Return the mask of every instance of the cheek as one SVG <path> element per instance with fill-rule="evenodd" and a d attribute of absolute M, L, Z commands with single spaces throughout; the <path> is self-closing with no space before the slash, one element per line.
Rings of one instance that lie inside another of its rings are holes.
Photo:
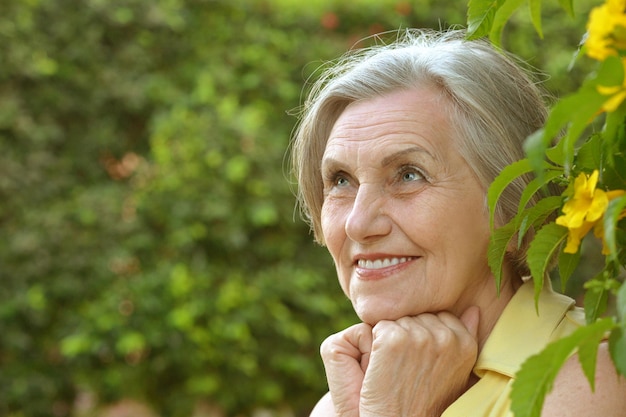
<path fill-rule="evenodd" d="M 455 223 L 457 231 L 457 240 L 456 244 L 460 254 L 464 254 L 467 256 L 472 256 L 482 261 L 487 259 L 487 253 L 490 237 L 489 216 L 487 211 L 482 205 L 478 204 L 471 206 L 468 203 L 466 211 L 459 213 Z"/>
<path fill-rule="evenodd" d="M 477 199 L 473 205 L 474 209 L 470 211 L 469 209 L 466 214 L 467 218 L 466 220 L 469 224 L 473 225 L 473 230 L 477 237 L 478 238 L 489 238 L 490 234 L 490 226 L 489 213 L 488 208 L 485 201 L 481 199 Z"/>
<path fill-rule="evenodd" d="M 321 219 L 322 232 L 327 249 L 335 260 L 337 262 L 341 248 L 345 239 L 345 219 L 340 209 L 335 205 L 325 202 L 322 208 Z"/>
<path fill-rule="evenodd" d="M 329 208 L 326 204 L 322 210 L 321 221 L 322 231 L 326 247 L 333 259 L 335 266 L 340 287 L 349 299 L 350 298 L 349 283 L 349 279 L 346 275 L 345 268 L 345 262 L 342 262 L 342 258 L 341 254 L 346 238 L 344 222 L 339 210 Z"/>
<path fill-rule="evenodd" d="M 433 202 L 420 210 L 412 217 L 406 216 L 412 223 L 421 225 L 419 232 L 412 232 L 415 237 L 428 248 L 441 251 L 447 256 L 453 259 L 468 256 L 481 256 L 489 240 L 490 232 L 488 211 L 484 204 L 484 200 L 473 195 L 468 196 L 459 192 L 451 196 L 446 195 L 446 198 Z M 482 195 L 479 189 L 476 194 Z M 430 245 L 426 243 L 430 239 Z M 418 221 L 417 215 L 421 216 Z"/>

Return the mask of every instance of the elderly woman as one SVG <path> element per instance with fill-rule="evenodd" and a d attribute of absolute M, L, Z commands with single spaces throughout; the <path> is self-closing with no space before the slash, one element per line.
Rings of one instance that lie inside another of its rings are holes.
<path fill-rule="evenodd" d="M 330 392 L 314 408 L 312 416 L 510 416 L 509 386 L 522 362 L 551 341 L 570 333 L 585 320 L 571 299 L 546 289 L 540 297 L 539 316 L 535 314 L 532 283 L 527 283 L 526 246 L 509 250 L 499 294 L 486 258 L 490 231 L 485 191 L 503 167 L 523 157 L 522 142 L 545 122 L 546 110 L 537 87 L 512 60 L 481 41 L 464 41 L 462 31 L 440 32 L 409 30 L 393 44 L 355 52 L 339 62 L 316 83 L 304 107 L 293 145 L 293 160 L 300 187 L 299 199 L 317 241 L 327 247 L 334 261 L 340 285 L 362 322 L 328 338 L 321 347 Z M 591 390 L 574 356 L 565 365 L 544 405 L 544 416 L 626 416 L 626 383 L 615 374 L 606 346 L 600 347 L 595 395 Z M 523 179 L 508 189 L 496 214 L 501 225 L 513 216 L 525 184 Z"/>

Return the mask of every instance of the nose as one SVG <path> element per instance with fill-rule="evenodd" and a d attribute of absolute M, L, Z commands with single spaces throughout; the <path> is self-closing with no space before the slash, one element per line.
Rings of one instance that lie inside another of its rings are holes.
<path fill-rule="evenodd" d="M 389 203 L 384 191 L 378 186 L 365 184 L 361 184 L 358 190 L 351 210 L 345 224 L 345 231 L 347 236 L 353 241 L 363 243 L 367 243 L 390 234 L 392 227 L 391 220 L 386 211 L 387 207 Z"/>

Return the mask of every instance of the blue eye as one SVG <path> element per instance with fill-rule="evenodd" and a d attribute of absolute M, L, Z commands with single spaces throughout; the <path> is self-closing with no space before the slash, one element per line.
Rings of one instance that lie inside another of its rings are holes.
<path fill-rule="evenodd" d="M 335 179 L 335 186 L 340 187 L 346 186 L 350 184 L 349 183 L 348 179 L 342 176 L 337 176 Z"/>
<path fill-rule="evenodd" d="M 324 174 L 324 178 L 325 188 L 331 189 L 332 188 L 340 188 L 349 187 L 350 183 L 349 177 L 343 172 L 332 172 Z"/>
<path fill-rule="evenodd" d="M 424 176 L 418 171 L 414 168 L 406 168 L 408 169 L 404 169 L 401 173 L 401 180 L 404 182 L 411 182 L 420 180 L 424 178 Z"/>
<path fill-rule="evenodd" d="M 418 179 L 418 174 L 414 172 L 407 172 L 409 173 L 404 173 L 402 179 L 406 182 L 414 181 L 414 180 Z"/>

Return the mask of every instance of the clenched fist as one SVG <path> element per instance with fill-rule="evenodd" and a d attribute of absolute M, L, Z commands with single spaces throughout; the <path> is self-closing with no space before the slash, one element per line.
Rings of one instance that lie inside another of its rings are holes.
<path fill-rule="evenodd" d="M 374 327 L 363 323 L 355 325 L 326 339 L 322 345 L 321 352 L 326 372 L 335 415 L 345 417 L 417 416 L 422 417 L 438 416 L 468 388 L 471 372 L 477 357 L 477 331 L 479 320 L 478 307 L 471 307 L 459 318 L 448 312 L 433 314 L 426 313 L 413 317 L 404 317 L 394 321 L 380 321 Z"/>

